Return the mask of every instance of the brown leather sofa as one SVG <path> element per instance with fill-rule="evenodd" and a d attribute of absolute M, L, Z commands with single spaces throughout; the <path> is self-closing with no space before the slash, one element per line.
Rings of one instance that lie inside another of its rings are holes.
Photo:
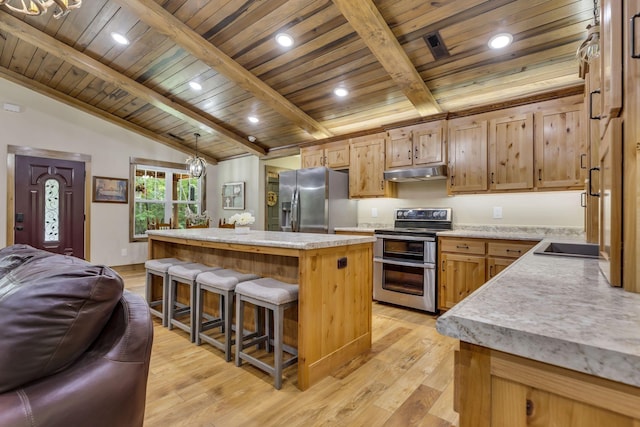
<path fill-rule="evenodd" d="M 108 267 L 94 265 L 76 258 L 53 254 L 24 245 L 15 245 L 0 250 L 0 426 L 5 427 L 62 427 L 103 426 L 116 427 L 143 426 L 147 381 L 153 334 L 153 327 L 147 304 L 142 297 L 124 290 L 122 279 Z"/>

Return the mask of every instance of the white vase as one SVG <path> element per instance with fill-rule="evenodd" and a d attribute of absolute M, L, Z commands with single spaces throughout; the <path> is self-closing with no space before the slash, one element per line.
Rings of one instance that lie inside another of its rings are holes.
<path fill-rule="evenodd" d="M 250 227 L 248 226 L 236 226 L 235 228 L 235 232 L 239 234 L 248 234 L 250 230 Z"/>

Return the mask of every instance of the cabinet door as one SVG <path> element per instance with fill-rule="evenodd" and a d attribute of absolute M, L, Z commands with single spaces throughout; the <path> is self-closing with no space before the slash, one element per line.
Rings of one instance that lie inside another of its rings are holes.
<path fill-rule="evenodd" d="M 623 80 L 622 67 L 623 63 L 622 54 L 623 39 L 622 34 L 622 0 L 602 0 L 602 11 L 600 27 L 601 41 L 601 58 L 602 94 L 601 136 L 604 132 L 609 120 L 618 116 L 622 108 L 622 78 Z"/>
<path fill-rule="evenodd" d="M 449 150 L 448 154 L 449 166 L 449 188 L 450 192 L 482 191 L 487 189 L 487 123 L 485 119 L 480 121 L 452 121 L 449 126 Z"/>
<path fill-rule="evenodd" d="M 508 266 L 512 264 L 517 259 L 511 258 L 495 258 L 491 257 L 486 259 L 487 267 L 487 275 L 486 279 L 488 280 L 494 277 L 502 271 Z"/>
<path fill-rule="evenodd" d="M 439 121 L 417 126 L 412 128 L 413 154 L 413 165 L 437 165 L 444 164 L 446 156 L 446 145 L 443 138 L 444 131 L 442 122 Z"/>
<path fill-rule="evenodd" d="M 413 165 L 413 152 L 411 134 L 411 130 L 408 128 L 404 128 L 400 129 L 393 129 L 388 132 L 388 139 L 386 145 L 386 168 L 389 169 L 398 167 L 409 166 Z"/>
<path fill-rule="evenodd" d="M 622 286 L 621 270 L 622 266 L 622 231 L 621 227 L 622 221 L 622 172 L 620 166 L 622 162 L 622 118 L 615 118 L 610 121 L 600 147 L 601 158 L 600 163 L 600 253 L 601 257 L 600 266 L 604 275 L 612 286 Z"/>
<path fill-rule="evenodd" d="M 516 189 L 528 189 L 533 188 L 533 142 L 534 138 L 533 113 L 529 113 L 491 120 L 489 130 L 489 189 L 503 190 Z"/>
<path fill-rule="evenodd" d="M 307 168 L 324 166 L 324 159 L 325 155 L 323 149 L 319 147 L 311 147 L 307 148 L 301 148 L 301 168 Z"/>
<path fill-rule="evenodd" d="M 583 188 L 587 170 L 581 168 L 581 161 L 584 162 L 584 156 L 587 152 L 586 135 L 586 127 L 583 122 L 583 112 L 582 105 L 561 107 L 553 111 L 535 113 L 535 175 L 534 180 L 537 188 L 554 188 L 579 189 Z"/>
<path fill-rule="evenodd" d="M 330 168 L 337 169 L 345 169 L 349 168 L 350 164 L 349 147 L 349 143 L 345 141 L 346 142 L 342 142 L 325 146 L 325 165 Z"/>
<path fill-rule="evenodd" d="M 445 253 L 441 253 L 441 260 L 440 282 L 439 295 L 439 308 L 445 310 L 451 308 L 485 283 L 485 260 L 484 256 L 473 256 Z"/>
<path fill-rule="evenodd" d="M 365 137 L 354 138 L 351 143 L 350 152 L 350 168 L 349 179 L 350 197 L 389 197 L 393 196 L 394 183 L 387 182 L 383 179 L 385 152 L 385 134 L 379 134 Z"/>

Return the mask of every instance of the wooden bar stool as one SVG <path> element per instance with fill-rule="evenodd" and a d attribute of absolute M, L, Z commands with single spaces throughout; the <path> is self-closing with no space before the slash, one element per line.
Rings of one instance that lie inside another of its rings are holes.
<path fill-rule="evenodd" d="M 169 286 L 167 303 L 168 309 L 168 329 L 172 330 L 174 326 L 179 328 L 189 333 L 191 342 L 195 342 L 195 320 L 196 286 L 195 282 L 198 275 L 204 272 L 220 269 L 220 267 L 213 267 L 198 263 L 187 263 L 171 266 L 168 271 L 169 281 Z M 189 299 L 188 304 L 179 303 L 177 300 L 177 293 L 178 283 L 182 283 L 188 285 L 189 289 Z M 179 318 L 186 315 L 189 315 L 189 325 Z"/>
<path fill-rule="evenodd" d="M 162 325 L 166 327 L 168 324 L 168 312 L 167 308 L 168 288 L 169 283 L 168 276 L 168 269 L 174 265 L 183 264 L 187 262 L 172 258 L 164 258 L 160 259 L 152 259 L 145 262 L 146 275 L 145 288 L 145 295 L 151 314 L 162 318 Z M 161 299 L 153 299 L 153 275 L 162 277 L 162 294 Z"/>
<path fill-rule="evenodd" d="M 275 380 L 275 388 L 279 390 L 282 384 L 282 373 L 283 369 L 297 362 L 297 349 L 283 344 L 284 311 L 288 308 L 297 305 L 299 288 L 297 284 L 288 284 L 269 277 L 237 283 L 235 292 L 236 296 L 236 347 L 235 360 L 236 366 L 241 366 L 242 359 L 273 376 Z M 245 301 L 259 307 L 268 310 L 273 314 L 273 339 L 270 335 L 270 329 L 268 323 L 263 334 L 245 342 L 246 338 L 243 329 L 243 313 Z M 272 342 L 274 347 L 274 363 L 271 365 L 245 352 L 244 349 L 263 342 L 267 343 L 267 352 Z M 289 359 L 285 360 L 283 355 L 284 351 L 292 355 Z"/>
<path fill-rule="evenodd" d="M 230 269 L 222 269 L 202 273 L 197 276 L 196 281 L 196 307 L 195 340 L 196 345 L 200 345 L 202 340 L 223 351 L 227 362 L 231 361 L 231 348 L 233 343 L 232 332 L 233 303 L 236 285 L 241 282 L 260 278 L 255 274 L 243 273 Z M 219 316 L 211 318 L 205 315 L 203 308 L 204 299 L 206 291 L 219 295 L 220 301 Z M 212 329 L 219 326 L 224 334 L 224 343 L 204 333 L 206 331 Z"/>

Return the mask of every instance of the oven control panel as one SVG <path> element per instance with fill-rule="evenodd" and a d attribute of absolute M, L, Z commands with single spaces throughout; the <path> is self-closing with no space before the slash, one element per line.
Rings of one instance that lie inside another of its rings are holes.
<path fill-rule="evenodd" d="M 404 208 L 395 210 L 395 219 L 398 220 L 423 221 L 451 221 L 451 208 Z"/>

